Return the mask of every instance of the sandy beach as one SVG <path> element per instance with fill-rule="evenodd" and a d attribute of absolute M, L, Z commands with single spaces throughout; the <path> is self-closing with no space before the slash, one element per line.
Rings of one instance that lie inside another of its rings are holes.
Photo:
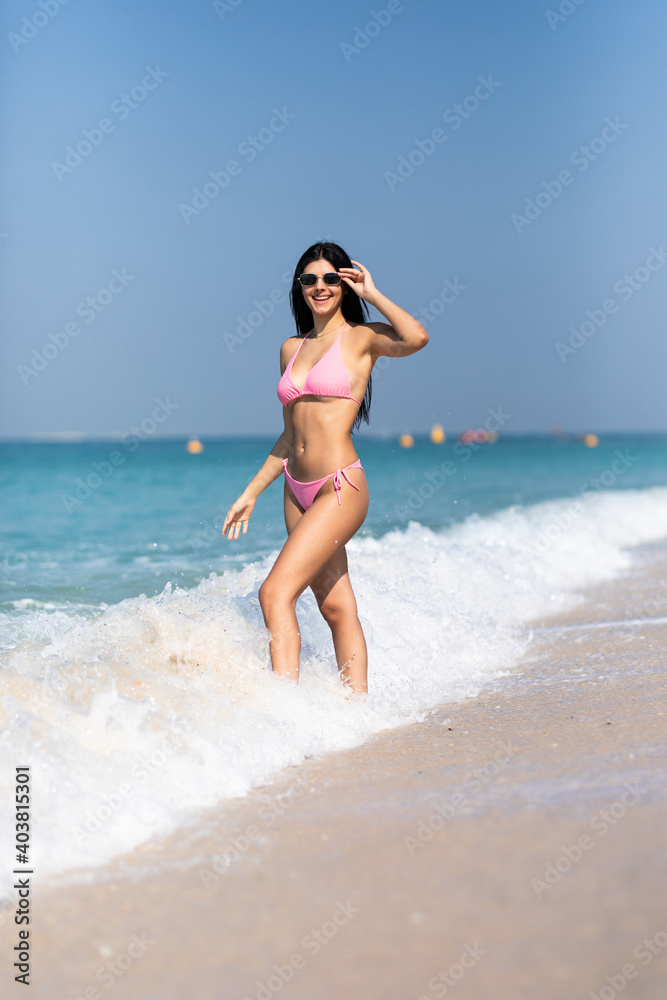
<path fill-rule="evenodd" d="M 533 645 L 514 673 L 487 686 L 478 697 L 439 708 L 425 723 L 384 732 L 360 748 L 307 761 L 286 771 L 274 785 L 206 812 L 198 823 L 172 837 L 146 845 L 104 869 L 60 878 L 39 886 L 34 901 L 32 995 L 41 998 L 131 998 L 135 1000 L 220 1000 L 280 996 L 302 1000 L 414 1000 L 452 995 L 467 1000 L 485 997 L 542 1000 L 617 996 L 662 1000 L 667 985 L 666 796 L 667 699 L 664 688 L 667 630 L 667 545 L 636 548 L 632 569 L 621 578 L 592 590 L 572 613 L 535 624 Z M 7 967 L 15 928 L 7 920 L 2 927 L 2 954 Z M 23 995 L 6 973 L 7 996 Z"/>

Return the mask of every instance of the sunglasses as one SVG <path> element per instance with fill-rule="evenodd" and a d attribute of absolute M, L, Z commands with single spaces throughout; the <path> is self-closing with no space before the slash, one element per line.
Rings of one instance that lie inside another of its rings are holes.
<path fill-rule="evenodd" d="M 314 286 L 320 276 L 312 273 L 305 273 L 299 276 L 299 280 L 302 286 Z M 339 285 L 341 282 L 341 278 L 336 272 L 329 272 L 321 276 L 325 284 L 330 286 Z"/>

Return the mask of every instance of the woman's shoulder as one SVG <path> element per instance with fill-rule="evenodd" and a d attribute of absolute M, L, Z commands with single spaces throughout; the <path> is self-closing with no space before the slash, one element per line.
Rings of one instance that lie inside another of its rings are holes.
<path fill-rule="evenodd" d="M 291 354 L 296 349 L 303 338 L 295 335 L 288 338 L 282 343 L 280 351 L 282 357 L 284 353 Z"/>
<path fill-rule="evenodd" d="M 298 347 L 303 338 L 296 336 L 292 336 L 283 342 L 280 349 L 280 356 L 281 370 L 283 371 L 292 356 Z"/>

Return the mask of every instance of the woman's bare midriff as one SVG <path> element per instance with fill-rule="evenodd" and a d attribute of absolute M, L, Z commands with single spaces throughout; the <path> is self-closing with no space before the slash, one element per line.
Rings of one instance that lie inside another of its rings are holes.
<path fill-rule="evenodd" d="M 288 408 L 285 421 L 290 449 L 288 468 L 293 477 L 303 482 L 313 481 L 355 462 L 358 457 L 351 438 L 351 433 L 358 410 L 357 402 L 345 398 L 337 397 L 306 396 L 295 400 Z"/>

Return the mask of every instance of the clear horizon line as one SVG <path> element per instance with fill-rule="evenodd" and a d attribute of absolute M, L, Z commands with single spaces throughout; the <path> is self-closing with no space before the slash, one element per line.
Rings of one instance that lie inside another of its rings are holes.
<path fill-rule="evenodd" d="M 120 432 L 44 431 L 13 434 L 0 432 L 0 442 L 41 442 L 45 443 L 120 442 L 132 435 L 126 431 Z M 598 436 L 627 436 L 631 435 L 656 436 L 667 436 L 666 429 L 616 430 L 601 430 L 561 429 L 557 435 L 551 430 L 506 431 L 499 434 L 499 439 L 535 436 L 551 438 L 555 440 L 566 437 L 582 437 L 586 434 L 594 433 Z M 142 443 L 175 441 L 186 443 L 190 440 L 213 441 L 272 438 L 273 434 L 268 432 L 241 434 L 219 434 L 215 433 L 158 435 L 154 434 L 142 441 Z M 367 432 L 360 435 L 360 439 L 367 438 L 382 440 L 398 439 L 404 434 L 409 434 L 416 439 L 429 437 L 430 430 L 418 431 Z M 469 430 L 476 430 L 480 428 L 469 427 L 450 431 L 445 430 L 446 438 L 449 442 Z"/>

